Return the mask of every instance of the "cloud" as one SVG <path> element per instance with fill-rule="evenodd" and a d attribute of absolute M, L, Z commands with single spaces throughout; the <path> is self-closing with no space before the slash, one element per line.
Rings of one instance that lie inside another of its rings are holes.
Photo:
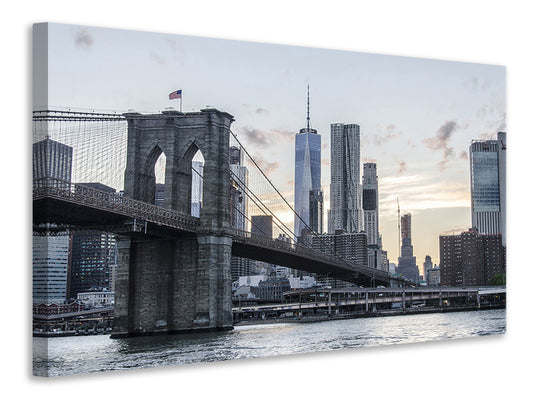
<path fill-rule="evenodd" d="M 288 131 L 275 129 L 268 131 L 261 130 L 249 127 L 244 127 L 239 129 L 239 133 L 243 135 L 246 139 L 247 143 L 254 146 L 268 146 L 279 145 L 279 140 L 285 140 L 294 138 L 294 133 Z"/>
<path fill-rule="evenodd" d="M 468 160 L 468 153 L 464 150 L 463 150 L 460 155 L 459 157 L 464 160 Z"/>
<path fill-rule="evenodd" d="M 276 161 L 270 162 L 266 160 L 260 156 L 254 155 L 253 157 L 255 161 L 264 173 L 268 176 L 279 168 L 279 163 Z"/>
<path fill-rule="evenodd" d="M 483 132 L 478 135 L 478 139 L 481 140 L 495 140 L 497 136 L 496 132 Z"/>
<path fill-rule="evenodd" d="M 487 105 L 483 105 L 477 110 L 476 114 L 478 119 L 482 119 L 486 117 L 489 108 Z"/>
<path fill-rule="evenodd" d="M 443 175 L 441 180 L 433 175 L 413 175 L 406 174 L 399 176 L 388 176 L 380 179 L 380 213 L 385 219 L 394 218 L 397 210 L 397 198 L 399 198 L 402 209 L 416 212 L 420 210 L 446 208 L 453 208 L 457 207 L 466 208 L 470 208 L 470 191 L 468 186 L 463 183 L 455 182 L 448 179 Z"/>
<path fill-rule="evenodd" d="M 474 77 L 470 78 L 465 81 L 463 81 L 463 87 L 476 91 L 479 85 L 478 78 Z"/>
<path fill-rule="evenodd" d="M 405 161 L 401 160 L 396 160 L 396 162 L 399 166 L 399 170 L 398 173 L 401 174 L 407 171 L 407 165 Z"/>
<path fill-rule="evenodd" d="M 165 64 L 165 60 L 157 54 L 156 53 L 152 51 L 151 53 L 150 51 L 150 58 L 155 62 L 158 64 L 162 65 Z"/>
<path fill-rule="evenodd" d="M 76 32 L 75 41 L 75 45 L 80 48 L 85 49 L 87 50 L 91 48 L 94 43 L 94 41 L 93 37 L 89 31 L 85 28 L 78 30 L 78 32 Z"/>
<path fill-rule="evenodd" d="M 443 158 L 438 164 L 439 169 L 442 170 L 446 169 L 448 163 L 454 156 L 454 149 L 449 146 L 449 142 L 453 133 L 460 127 L 455 121 L 446 121 L 437 131 L 435 137 L 429 138 L 422 140 L 426 147 L 432 150 L 438 151 L 443 150 Z"/>
<path fill-rule="evenodd" d="M 458 128 L 458 124 L 454 121 L 446 121 L 437 131 L 435 137 L 431 138 L 424 139 L 423 142 L 427 147 L 433 150 L 447 149 L 448 145 L 448 141 L 449 141 L 452 135 Z"/>
<path fill-rule="evenodd" d="M 259 107 L 257 109 L 256 107 L 255 113 L 260 114 L 268 114 L 269 112 L 269 110 Z"/>
<path fill-rule="evenodd" d="M 390 125 L 386 128 L 389 133 L 387 135 L 383 136 L 376 134 L 373 137 L 374 144 L 378 146 L 382 145 L 389 142 L 394 139 L 404 134 L 403 133 L 402 131 L 401 131 L 393 133 L 393 131 L 395 127 L 394 125 Z"/>
<path fill-rule="evenodd" d="M 505 131 L 506 129 L 506 112 L 502 112 L 500 123 L 497 129 L 497 131 Z"/>

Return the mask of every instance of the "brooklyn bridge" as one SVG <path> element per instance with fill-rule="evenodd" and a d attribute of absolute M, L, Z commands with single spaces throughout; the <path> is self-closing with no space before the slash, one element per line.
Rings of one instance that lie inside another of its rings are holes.
<path fill-rule="evenodd" d="M 33 224 L 35 234 L 53 235 L 80 230 L 116 233 L 118 253 L 115 289 L 115 310 L 113 337 L 160 333 L 231 329 L 233 325 L 230 265 L 232 255 L 317 274 L 368 287 L 402 285 L 407 281 L 392 277 L 385 271 L 369 267 L 312 248 L 309 241 L 299 241 L 289 225 L 294 219 L 302 219 L 264 171 L 259 160 L 254 158 L 230 128 L 235 117 L 226 112 L 215 109 L 204 109 L 197 112 L 184 113 L 169 109 L 157 114 L 83 112 L 64 110 L 34 111 L 34 141 L 54 141 L 73 148 L 71 176 L 66 178 L 53 175 L 40 176 L 35 174 L 35 163 L 54 163 L 54 152 L 47 152 L 47 160 L 34 160 L 33 201 Z M 231 201 L 231 190 L 236 187 L 248 198 L 255 214 L 271 216 L 275 231 L 289 240 L 276 240 L 259 229 L 253 229 L 253 220 Z M 230 169 L 230 147 L 238 147 L 245 156 L 254 179 L 247 183 Z M 200 217 L 191 216 L 191 195 L 193 175 L 199 175 L 204 182 Z M 162 154 L 165 158 L 163 203 L 156 206 L 156 169 Z M 192 168 L 192 160 L 200 152 L 204 160 L 203 172 Z M 239 215 L 246 221 L 244 229 L 236 229 L 232 223 L 232 215 Z M 99 183 L 119 190 L 112 193 L 83 182 Z M 321 238 L 307 226 L 311 235 Z"/>

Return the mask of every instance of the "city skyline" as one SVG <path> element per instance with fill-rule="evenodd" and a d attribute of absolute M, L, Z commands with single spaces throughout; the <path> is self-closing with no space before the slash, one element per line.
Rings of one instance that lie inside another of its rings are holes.
<path fill-rule="evenodd" d="M 383 235 L 383 246 L 394 263 L 397 259 L 396 197 L 400 199 L 401 211 L 412 213 L 415 254 L 422 261 L 427 253 L 438 263 L 438 235 L 463 230 L 470 225 L 470 194 L 467 150 L 471 139 L 495 138 L 497 130 L 505 130 L 505 68 L 498 66 L 474 64 L 277 45 L 252 43 L 139 32 L 52 24 L 50 28 L 50 59 L 58 61 L 49 65 L 49 106 L 115 110 L 158 111 L 178 103 L 168 101 L 168 92 L 183 89 L 183 111 L 199 110 L 207 105 L 225 110 L 235 116 L 234 131 L 264 164 L 275 185 L 292 201 L 294 150 L 294 137 L 305 120 L 305 87 L 310 84 L 312 99 L 313 128 L 322 134 L 322 187 L 324 191 L 324 210 L 329 209 L 329 128 L 332 123 L 355 123 L 361 126 L 361 162 L 375 162 L 380 170 L 380 230 Z M 102 77 L 102 69 L 106 70 L 107 79 Z M 150 79 L 137 80 L 140 75 Z"/>

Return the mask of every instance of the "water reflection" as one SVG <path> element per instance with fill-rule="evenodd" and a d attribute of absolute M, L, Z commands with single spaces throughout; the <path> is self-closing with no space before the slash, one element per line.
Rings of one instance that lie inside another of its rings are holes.
<path fill-rule="evenodd" d="M 162 366 L 245 358 L 272 356 L 370 346 L 419 342 L 505 333 L 505 310 L 485 311 L 442 314 L 430 314 L 317 322 L 300 324 L 296 323 L 238 326 L 233 331 L 111 339 L 107 336 L 96 336 L 68 337 L 48 339 L 34 337 L 34 374 L 64 375 L 103 371 Z M 49 360 L 44 357 L 48 350 Z"/>

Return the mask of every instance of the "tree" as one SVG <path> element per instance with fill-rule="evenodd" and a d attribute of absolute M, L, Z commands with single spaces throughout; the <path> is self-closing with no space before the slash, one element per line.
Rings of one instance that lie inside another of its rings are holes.
<path fill-rule="evenodd" d="M 501 286 L 506 285 L 506 275 L 504 274 L 498 274 L 500 273 L 496 274 L 490 279 L 490 285 L 495 286 Z"/>

